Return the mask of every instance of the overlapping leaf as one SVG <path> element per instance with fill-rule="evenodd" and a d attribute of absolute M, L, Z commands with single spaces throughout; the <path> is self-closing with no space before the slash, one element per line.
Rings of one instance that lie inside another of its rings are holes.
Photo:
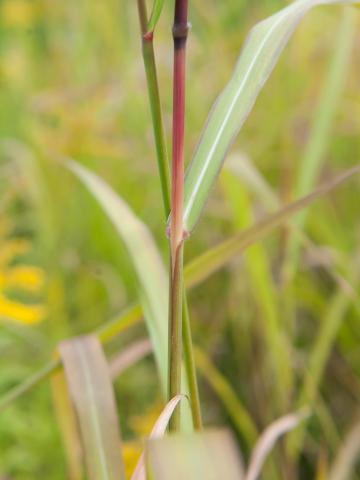
<path fill-rule="evenodd" d="M 244 123 L 252 108 L 262 88 L 273 69 L 280 55 L 298 24 L 305 14 L 312 8 L 321 4 L 331 4 L 342 3 L 355 4 L 355 0 L 298 0 L 274 15 L 256 25 L 249 34 L 232 77 L 215 104 L 211 112 L 186 177 L 184 216 L 184 228 L 189 231 L 193 229 L 219 172 L 226 154 L 234 138 Z"/>
<path fill-rule="evenodd" d="M 160 480 L 183 480 L 216 479 L 225 478 L 229 480 L 243 480 L 243 466 L 233 436 L 226 430 L 209 430 L 202 432 L 198 432 L 188 435 L 170 435 L 160 439 L 149 441 L 147 451 L 147 471 L 149 479 Z"/>

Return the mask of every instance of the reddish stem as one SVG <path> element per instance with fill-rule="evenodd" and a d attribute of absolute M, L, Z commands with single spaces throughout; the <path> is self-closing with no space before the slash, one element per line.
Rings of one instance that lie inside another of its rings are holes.
<path fill-rule="evenodd" d="M 171 213 L 170 236 L 171 266 L 170 279 L 169 312 L 169 400 L 180 393 L 181 387 L 182 334 L 182 306 L 183 284 L 183 217 L 184 187 L 184 143 L 185 121 L 185 84 L 186 42 L 188 30 L 187 14 L 188 10 L 188 0 L 176 0 L 173 30 L 174 46 L 174 60 L 173 109 L 173 131 L 172 164 Z M 170 430 L 178 430 L 180 419 L 179 409 L 177 408 L 169 424 Z"/>
<path fill-rule="evenodd" d="M 170 230 L 171 248 L 173 261 L 172 268 L 174 268 L 175 253 L 183 238 L 183 223 L 182 219 L 183 213 L 184 187 L 184 143 L 185 121 L 185 87 L 186 65 L 186 43 L 188 31 L 188 23 L 187 19 L 188 5 L 188 0 L 177 0 L 175 6 L 175 11 L 173 31 L 174 45 L 174 68 L 173 72 L 174 76 L 173 95 L 173 137 L 172 160 L 172 190 L 171 197 L 172 217 Z"/>

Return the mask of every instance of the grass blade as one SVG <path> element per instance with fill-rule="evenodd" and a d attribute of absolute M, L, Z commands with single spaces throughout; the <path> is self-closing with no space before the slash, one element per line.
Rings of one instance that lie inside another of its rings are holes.
<path fill-rule="evenodd" d="M 257 436 L 257 429 L 250 415 L 239 399 L 229 382 L 211 361 L 207 355 L 199 349 L 195 350 L 196 365 L 200 372 L 211 386 L 217 394 L 224 406 L 235 427 L 239 433 L 245 440 L 248 446 L 253 444 Z"/>
<path fill-rule="evenodd" d="M 189 231 L 193 229 L 200 215 L 210 190 L 218 175 L 227 151 L 236 135 L 243 125 L 253 106 L 257 97 L 276 64 L 279 57 L 302 18 L 312 8 L 320 4 L 357 3 L 353 0 L 346 1 L 338 0 L 298 0 L 274 15 L 256 25 L 249 34 L 233 74 L 229 82 L 214 105 L 209 117 L 193 159 L 188 170 L 185 187 L 184 228 Z"/>
<path fill-rule="evenodd" d="M 299 200 L 288 205 L 274 214 L 270 215 L 247 230 L 239 233 L 214 247 L 188 263 L 185 268 L 185 279 L 187 288 L 193 288 L 221 268 L 251 245 L 259 241 L 274 228 L 287 220 L 298 211 L 325 195 L 333 189 L 339 186 L 353 175 L 359 172 L 360 166 L 355 166 L 311 194 Z M 99 337 L 101 341 L 105 343 L 119 334 L 125 329 L 130 327 L 140 321 L 143 314 L 140 305 L 135 305 L 126 312 L 103 326 L 95 332 Z M 0 412 L 21 396 L 43 380 L 47 378 L 61 366 L 59 360 L 52 360 L 40 370 L 21 384 L 10 391 L 0 399 Z"/>
<path fill-rule="evenodd" d="M 105 211 L 125 244 L 131 258 L 138 279 L 140 294 L 146 322 L 153 345 L 155 357 L 160 375 L 163 391 L 167 392 L 167 337 L 168 333 L 167 318 L 168 305 L 166 296 L 158 292 L 168 292 L 168 280 L 162 260 L 149 230 L 134 214 L 126 203 L 97 175 L 76 163 L 72 161 L 66 164 L 91 192 Z"/>
<path fill-rule="evenodd" d="M 258 243 L 247 250 L 245 255 L 246 267 L 249 273 L 249 280 L 261 317 L 261 328 L 264 333 L 264 340 L 266 344 L 266 375 L 271 375 L 273 379 L 273 402 L 267 402 L 267 406 L 270 410 L 270 419 L 285 412 L 289 400 L 288 395 L 292 387 L 292 372 L 289 347 L 289 341 L 282 325 L 277 296 L 272 276 L 271 267 L 264 245 Z M 229 201 L 233 217 L 238 230 L 246 228 L 253 220 L 253 216 L 249 197 L 244 189 L 239 187 L 238 179 L 225 168 L 221 179 L 225 194 Z"/>
<path fill-rule="evenodd" d="M 266 428 L 266 429 L 259 439 L 254 448 L 246 475 L 244 480 L 256 480 L 259 476 L 268 455 L 279 438 L 281 436 L 297 427 L 301 421 L 305 419 L 308 415 L 307 410 L 293 414 L 287 415 L 279 419 Z"/>
<path fill-rule="evenodd" d="M 237 234 L 201 255 L 189 264 L 185 269 L 185 278 L 187 287 L 192 287 L 202 281 L 248 247 L 263 238 L 268 233 L 276 227 L 318 199 L 324 196 L 360 171 L 360 165 L 357 165 L 339 175 L 334 179 L 321 186 L 308 195 L 296 201 L 290 203 L 273 214 L 267 216 L 248 229 Z"/>
<path fill-rule="evenodd" d="M 197 480 L 202 479 L 206 480 L 224 478 L 228 480 L 241 480 L 243 476 L 243 468 L 237 447 L 231 434 L 225 430 L 213 430 L 187 435 L 170 435 L 160 439 L 148 441 L 147 450 L 148 480 Z"/>
<path fill-rule="evenodd" d="M 357 17 L 352 10 L 345 9 L 336 38 L 333 57 L 330 62 L 329 70 L 323 86 L 321 96 L 316 111 L 309 139 L 306 145 L 300 164 L 300 168 L 295 189 L 295 196 L 303 196 L 313 189 L 325 158 L 326 150 L 329 143 L 336 112 L 336 108 L 347 78 L 348 66 L 350 59 L 356 31 Z M 289 263 L 287 266 L 287 274 L 290 280 L 296 270 L 299 254 L 300 244 L 300 240 L 298 236 L 292 236 L 289 248 Z M 306 219 L 306 210 L 299 215 L 296 221 L 296 226 L 302 230 Z"/>
<path fill-rule="evenodd" d="M 164 0 L 154 0 L 152 11 L 150 17 L 147 28 L 148 33 L 149 33 L 153 32 L 158 21 L 164 4 Z"/>
<path fill-rule="evenodd" d="M 65 341 L 60 344 L 59 349 L 63 364 L 69 390 L 79 423 L 88 474 L 91 480 L 116 480 L 125 479 L 124 469 L 121 456 L 120 430 L 119 431 L 115 400 L 106 359 L 99 340 L 94 336 L 87 336 Z"/>
<path fill-rule="evenodd" d="M 188 398 L 183 395 L 177 395 L 172 399 L 168 402 L 155 424 L 152 430 L 150 435 L 150 439 L 161 438 L 165 433 L 167 427 L 169 423 L 171 417 L 175 409 L 182 399 Z M 145 463 L 145 458 L 143 453 L 140 459 L 132 476 L 131 480 L 146 480 Z"/>
<path fill-rule="evenodd" d="M 297 404 L 299 406 L 305 403 L 312 409 L 317 398 L 325 368 L 337 336 L 345 315 L 349 307 L 349 297 L 340 287 L 330 300 L 320 327 L 309 356 L 308 363 L 303 383 L 298 395 Z M 303 426 L 298 430 L 289 436 L 288 446 L 290 454 L 295 458 L 299 455 L 305 435 L 305 430 Z M 360 259 L 359 254 L 353 259 L 352 268 L 352 284 L 359 285 L 359 263 Z"/>

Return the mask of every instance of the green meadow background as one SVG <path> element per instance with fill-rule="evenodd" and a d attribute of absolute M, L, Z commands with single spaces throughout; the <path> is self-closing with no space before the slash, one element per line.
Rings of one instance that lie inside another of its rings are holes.
<path fill-rule="evenodd" d="M 31 326 L 4 316 L 0 321 L 0 394 L 4 394 L 47 362 L 60 339 L 91 331 L 137 300 L 137 288 L 131 264 L 116 232 L 92 197 L 62 164 L 59 155 L 70 156 L 99 174 L 119 193 L 150 228 L 167 264 L 167 245 L 142 58 L 135 0 L 0 0 L 0 220 L 12 223 L 11 231 L 0 237 L 0 253 L 11 237 L 30 240 L 32 250 L 12 261 L 39 267 L 45 273 L 45 287 L 30 297 L 15 291 L 5 294 L 26 303 L 38 302 L 47 310 L 44 320 Z M 360 420 L 360 328 L 359 321 L 360 211 L 358 175 L 309 209 L 304 228 L 310 247 L 298 246 L 292 229 L 284 225 L 189 293 L 194 340 L 226 380 L 260 431 L 281 413 L 297 410 L 305 376 L 321 366 L 313 397 L 314 413 L 307 424 L 301 454 L 294 466 L 282 461 L 286 442 L 274 453 L 279 478 L 322 478 L 345 442 L 347 431 Z M 318 7 L 305 18 L 293 37 L 231 150 L 232 163 L 246 160 L 256 167 L 274 195 L 285 204 L 360 161 L 360 14 L 340 7 Z M 186 156 L 189 162 L 212 103 L 227 81 L 250 27 L 286 5 L 282 0 L 190 0 L 191 29 L 188 53 Z M 44 382 L 0 413 L 0 480 L 30 480 L 40 478 L 55 480 L 67 478 L 64 452 L 54 412 L 49 382 Z M 270 206 L 243 180 L 224 170 L 191 240 L 186 243 L 187 261 L 264 215 Z M 133 439 L 161 399 L 153 359 L 142 360 L 114 383 L 125 441 Z M 228 408 L 226 387 L 208 370 L 205 376 L 200 372 L 200 391 L 206 425 L 226 425 L 233 429 L 245 459 L 250 450 Z M 165 123 L 170 149 L 172 57 L 171 20 L 172 2 L 166 2 L 155 41 Z M 285 334 L 292 381 L 275 386 L 267 374 L 269 323 Z M 146 332 L 141 324 L 111 343 L 107 350 L 110 355 Z M 278 409 L 278 388 L 284 392 L 285 408 Z M 325 344 L 318 357 L 311 356 L 318 341 Z M 360 462 L 352 473 L 351 479 L 360 478 Z M 310 165 L 314 166 L 314 182 L 305 182 L 312 174 Z"/>

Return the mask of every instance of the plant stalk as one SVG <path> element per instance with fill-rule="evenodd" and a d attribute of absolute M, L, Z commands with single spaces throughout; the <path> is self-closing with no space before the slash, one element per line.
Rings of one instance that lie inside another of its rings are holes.
<path fill-rule="evenodd" d="M 142 37 L 142 49 L 144 65 L 147 79 L 149 100 L 151 109 L 159 172 L 161 180 L 163 201 L 166 221 L 170 213 L 170 185 L 169 162 L 163 123 L 154 51 L 153 44 L 153 34 L 147 34 L 147 23 L 148 19 L 147 14 L 145 0 L 137 0 Z M 186 294 L 183 290 L 183 302 L 182 313 L 183 329 L 182 336 L 184 356 L 184 362 L 189 385 L 190 403 L 194 428 L 198 430 L 202 428 L 202 424 L 199 395 L 194 357 L 189 315 Z"/>
<path fill-rule="evenodd" d="M 181 392 L 182 330 L 183 271 L 183 257 L 184 243 L 183 220 L 184 186 L 184 143 L 185 121 L 185 82 L 186 60 L 186 45 L 188 30 L 188 0 L 175 0 L 175 8 L 173 29 L 174 51 L 173 92 L 173 127 L 171 203 L 170 246 L 171 263 L 170 280 L 169 306 L 169 400 Z M 177 408 L 169 424 L 169 431 L 178 431 L 180 423 L 180 410 Z"/>
<path fill-rule="evenodd" d="M 153 32 L 147 33 L 147 13 L 145 0 L 137 0 L 139 17 L 142 37 L 142 52 L 147 82 L 148 94 L 149 99 L 157 158 L 158 167 L 161 185 L 162 196 L 165 214 L 166 220 L 170 213 L 170 177 L 168 156 L 165 137 L 163 120 L 158 83 L 153 42 Z"/>

